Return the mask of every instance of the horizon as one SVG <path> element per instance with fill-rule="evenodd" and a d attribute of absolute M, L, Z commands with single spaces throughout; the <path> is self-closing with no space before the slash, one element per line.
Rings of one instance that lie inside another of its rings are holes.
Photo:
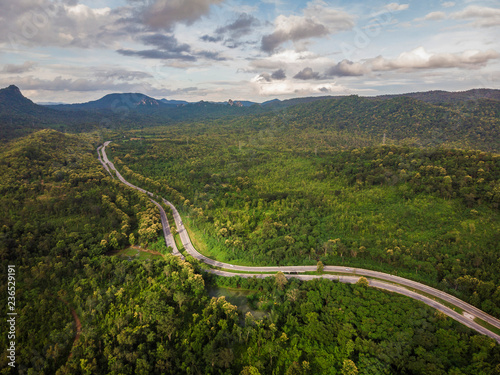
<path fill-rule="evenodd" d="M 185 0 L 181 2 L 150 0 L 143 2 L 128 0 L 77 0 L 73 1 L 27 0 L 22 3 L 6 3 L 0 6 L 3 32 L 0 37 L 0 86 L 7 86 L 14 82 L 33 102 L 83 103 L 99 99 L 110 93 L 140 93 L 150 97 L 171 100 L 222 102 L 232 99 L 260 103 L 275 99 L 283 100 L 300 97 L 357 95 L 368 97 L 440 90 L 453 92 L 466 91 L 479 87 L 498 88 L 500 77 L 500 42 L 496 36 L 500 25 L 500 6 L 498 1 L 442 1 L 433 3 L 376 1 L 369 4 L 360 1 L 334 0 L 292 1 L 270 0 L 253 1 L 233 0 Z"/>
<path fill-rule="evenodd" d="M 234 99 L 230 98 L 225 101 L 215 101 L 202 99 L 198 101 L 188 102 L 189 104 L 193 103 L 204 102 L 220 104 L 221 103 L 226 103 L 230 100 L 237 102 L 251 102 L 255 104 L 261 104 L 277 100 L 280 101 L 313 97 L 336 98 L 351 96 L 358 96 L 364 98 L 375 98 L 381 96 L 394 96 L 433 92 L 454 93 L 463 93 L 476 90 L 499 90 L 499 89 L 480 87 L 465 90 L 450 91 L 437 89 L 433 90 L 425 91 L 407 92 L 399 94 L 390 93 L 378 95 L 360 95 L 356 94 L 344 95 L 302 96 L 298 96 L 285 99 L 274 98 L 265 100 L 261 102 L 256 102 L 242 98 L 238 99 Z M 63 102 L 37 102 L 25 95 L 19 87 L 15 84 L 10 84 L 9 86 L 0 88 L 2 90 L 14 87 L 18 89 L 24 97 L 30 100 L 37 105 L 61 105 L 84 104 L 90 102 L 97 101 L 109 95 L 144 95 L 149 97 L 158 101 L 164 100 L 179 101 L 183 101 L 177 98 L 165 99 L 167 98 L 154 97 L 138 92 L 109 92 L 96 99 L 85 102 L 75 102 L 71 103 Z"/>

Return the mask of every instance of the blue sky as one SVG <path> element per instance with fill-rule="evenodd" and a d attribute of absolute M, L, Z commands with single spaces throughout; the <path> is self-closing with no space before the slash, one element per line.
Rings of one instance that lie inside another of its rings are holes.
<path fill-rule="evenodd" d="M 357 94 L 366 96 L 432 90 L 460 91 L 478 87 L 499 88 L 500 72 L 500 1 L 324 1 L 162 0 L 23 0 L 15 2 L 1 2 L 0 14 L 0 87 L 17 84 L 25 95 L 37 102 L 58 101 L 71 103 L 97 99 L 110 92 L 140 92 L 157 98 L 223 101 L 230 99 L 261 101 L 304 96 Z"/>

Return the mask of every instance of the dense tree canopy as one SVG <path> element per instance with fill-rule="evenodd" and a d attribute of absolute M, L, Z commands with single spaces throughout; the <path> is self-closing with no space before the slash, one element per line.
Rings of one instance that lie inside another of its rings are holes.
<path fill-rule="evenodd" d="M 97 133 L 71 134 L 43 130 L 0 145 L 0 267 L 16 264 L 16 370 L 7 365 L 8 336 L 1 335 L 0 374 L 373 374 L 500 374 L 500 349 L 495 341 L 470 330 L 415 300 L 370 288 L 368 280 L 362 278 L 353 286 L 325 280 L 302 282 L 279 273 L 266 278 L 216 277 L 191 258 L 185 262 L 166 253 L 158 210 L 146 195 L 125 186 L 101 167 L 95 149 L 103 140 Z M 316 265 L 320 274 L 328 264 L 357 266 L 389 272 L 421 281 L 454 294 L 496 316 L 500 316 L 499 220 L 500 177 L 498 101 L 486 100 L 424 103 L 411 98 L 365 99 L 354 96 L 305 102 L 297 106 L 287 104 L 239 109 L 203 103 L 163 113 L 132 112 L 121 124 L 111 115 L 108 155 L 127 179 L 174 202 L 200 250 L 220 260 L 243 264 Z M 4 106 L 0 118 L 3 141 L 45 127 L 75 132 L 94 129 L 97 112 L 81 121 L 65 122 L 72 112 L 34 122 L 34 112 L 8 118 Z M 113 256 L 132 245 L 137 249 L 161 250 L 161 260 Z M 234 289 L 246 295 L 247 314 L 230 297 Z M 214 289 L 229 296 L 209 298 Z M 6 278 L 0 284 L 1 295 L 7 294 Z M 3 318 L 0 329 L 7 333 L 9 323 Z M 0 313 L 6 317 L 7 305 L 1 304 Z"/>

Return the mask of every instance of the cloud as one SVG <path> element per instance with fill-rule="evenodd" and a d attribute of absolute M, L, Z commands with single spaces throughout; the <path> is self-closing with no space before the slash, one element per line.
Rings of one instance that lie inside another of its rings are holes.
<path fill-rule="evenodd" d="M 318 55 L 310 51 L 280 50 L 279 52 L 265 57 L 266 58 L 250 59 L 249 66 L 245 71 L 254 73 L 258 73 L 263 70 L 273 70 L 290 68 L 298 71 L 306 66 L 316 66 L 331 62 L 329 58 Z"/>
<path fill-rule="evenodd" d="M 131 71 L 124 69 L 114 69 L 92 68 L 93 72 L 92 72 L 94 76 L 105 80 L 109 80 L 130 81 L 139 80 L 149 78 L 154 78 L 151 74 L 145 72 L 139 71 Z"/>
<path fill-rule="evenodd" d="M 297 41 L 314 37 L 325 36 L 329 34 L 329 30 L 324 25 L 320 24 L 309 18 L 301 17 L 292 15 L 288 17 L 281 15 L 276 18 L 276 30 L 271 34 L 263 36 L 261 42 L 261 48 L 263 51 L 270 52 L 274 51 L 278 46 L 287 41 Z"/>
<path fill-rule="evenodd" d="M 243 45 L 253 45 L 258 42 L 246 40 L 241 41 L 242 38 L 254 32 L 261 23 L 258 19 L 253 16 L 246 13 L 241 13 L 236 20 L 223 26 L 218 27 L 215 31 L 215 35 L 210 35 L 206 34 L 200 37 L 200 41 L 216 43 L 223 41 L 224 46 L 232 49 L 237 48 Z"/>
<path fill-rule="evenodd" d="M 441 20 L 446 18 L 446 14 L 443 12 L 439 11 L 435 11 L 435 12 L 428 13 L 423 19 L 424 20 Z"/>
<path fill-rule="evenodd" d="M 231 38 L 237 39 L 241 37 L 254 31 L 256 27 L 260 26 L 260 21 L 253 16 L 246 13 L 241 13 L 235 21 L 225 26 L 217 28 L 215 32 L 220 35 L 225 34 L 230 34 Z"/>
<path fill-rule="evenodd" d="M 335 83 L 322 83 L 298 82 L 287 80 L 266 82 L 261 80 L 257 77 L 250 81 L 254 89 L 259 95 L 264 96 L 291 95 L 313 95 L 333 93 L 344 93 L 348 92 L 348 89 Z"/>
<path fill-rule="evenodd" d="M 319 80 L 320 78 L 320 76 L 318 72 L 314 72 L 312 68 L 308 67 L 306 67 L 295 75 L 293 78 L 303 80 Z"/>
<path fill-rule="evenodd" d="M 278 69 L 278 70 L 272 73 L 271 78 L 274 80 L 282 80 L 286 79 L 286 74 L 284 70 L 282 69 Z"/>
<path fill-rule="evenodd" d="M 400 11 L 405 10 L 409 8 L 409 4 L 390 3 L 385 6 L 385 10 L 386 9 L 390 11 Z"/>
<path fill-rule="evenodd" d="M 316 1 L 308 4 L 307 8 L 304 9 L 303 16 L 299 16 L 293 15 L 289 16 L 279 15 L 274 22 L 275 26 L 274 32 L 263 36 L 261 42 L 261 50 L 271 53 L 282 44 L 288 41 L 295 42 L 315 37 L 323 37 L 338 32 L 352 29 L 354 22 L 353 18 L 348 14 L 342 11 L 325 7 L 323 2 Z"/>
<path fill-rule="evenodd" d="M 142 32 L 162 29 L 170 31 L 177 22 L 191 24 L 209 12 L 211 5 L 220 3 L 224 0 L 130 0 L 128 5 L 115 7 L 93 8 L 73 0 L 66 1 L 38 0 L 10 1 L 2 5 L 2 11 L 0 15 L 0 43 L 9 43 L 13 45 L 75 47 L 83 48 L 104 47 L 116 47 L 117 41 L 129 41 Z"/>
<path fill-rule="evenodd" d="M 224 38 L 221 36 L 214 37 L 207 34 L 200 37 L 200 41 L 201 40 L 205 42 L 212 42 L 214 43 L 222 41 Z"/>
<path fill-rule="evenodd" d="M 88 48 L 92 46 L 106 46 L 113 42 L 117 35 L 127 35 L 120 29 L 124 26 L 117 24 L 118 19 L 124 15 L 119 13 L 125 8 L 114 10 L 107 8 L 94 9 L 82 4 L 55 2 L 48 0 L 24 0 L 17 2 L 8 2 L 2 5 L 2 13 L 0 17 L 0 42 L 8 43 L 12 45 L 30 45 L 45 46 L 49 45 L 62 46 L 74 46 L 84 48 Z"/>
<path fill-rule="evenodd" d="M 141 50 L 137 51 L 128 49 L 120 49 L 115 51 L 122 55 L 127 56 L 136 56 L 144 58 L 152 59 L 171 60 L 194 61 L 198 60 L 193 55 L 182 53 L 153 49 L 147 50 Z"/>
<path fill-rule="evenodd" d="M 142 50 L 118 49 L 120 50 L 115 51 L 122 55 L 127 56 L 137 56 L 143 58 L 151 59 L 170 60 L 178 60 L 188 62 L 196 62 L 199 57 L 203 58 L 207 60 L 220 61 L 224 61 L 228 59 L 224 57 L 217 52 L 201 50 L 190 53 L 171 51 L 162 50 L 158 49 Z"/>
<path fill-rule="evenodd" d="M 124 82 L 113 82 L 112 80 L 94 79 L 75 79 L 59 77 L 52 79 L 44 79 L 36 78 L 32 76 L 26 77 L 16 77 L 14 82 L 22 91 L 29 90 L 63 92 L 138 92 L 157 97 L 163 97 L 188 93 L 197 90 L 197 87 L 192 87 L 173 89 L 170 88 L 156 87 L 147 82 L 138 82 L 134 83 Z M 0 86 L 4 86 L 12 84 L 12 77 L 7 79 L 0 80 Z"/>
<path fill-rule="evenodd" d="M 32 71 L 36 65 L 36 63 L 32 61 L 27 61 L 20 65 L 10 64 L 6 64 L 0 72 L 0 73 L 13 74 L 20 74 Z"/>
<path fill-rule="evenodd" d="M 335 65 L 327 69 L 325 73 L 326 76 L 335 76 L 339 77 L 348 76 L 360 76 L 365 74 L 370 70 L 367 66 L 358 62 L 354 62 L 347 60 L 343 60 Z"/>
<path fill-rule="evenodd" d="M 266 82 L 271 82 L 276 80 L 278 81 L 285 80 L 286 78 L 286 74 L 284 70 L 283 69 L 279 69 L 277 70 L 271 74 L 267 73 L 262 73 L 258 76 L 254 78 L 255 81 Z"/>
<path fill-rule="evenodd" d="M 395 59 L 386 59 L 380 56 L 369 61 L 369 65 L 373 71 L 380 71 L 418 69 L 464 68 L 469 69 L 476 69 L 485 66 L 489 61 L 500 57 L 499 53 L 493 50 L 482 51 L 472 50 L 468 50 L 461 53 L 437 53 L 439 54 L 428 53 L 422 46 L 409 52 L 405 52 L 401 54 Z"/>
<path fill-rule="evenodd" d="M 177 23 L 184 23 L 188 25 L 192 24 L 203 16 L 209 13 L 211 5 L 215 5 L 220 3 L 224 0 L 154 0 L 152 3 L 140 10 L 139 16 L 142 22 L 153 29 L 169 29 Z"/>
<path fill-rule="evenodd" d="M 142 85 L 125 83 L 115 83 L 110 81 L 102 80 L 76 79 L 57 77 L 51 80 L 49 79 L 44 79 L 36 78 L 32 76 L 26 77 L 16 77 L 15 80 L 16 84 L 23 90 L 35 90 L 58 91 L 77 91 L 81 92 L 106 90 L 127 91 L 133 89 L 141 88 Z"/>
<path fill-rule="evenodd" d="M 463 10 L 458 12 L 452 13 L 451 17 L 455 19 L 472 19 L 473 21 L 470 25 L 477 27 L 489 27 L 500 26 L 500 8 L 494 8 L 471 5 L 467 7 Z"/>
<path fill-rule="evenodd" d="M 457 4 L 454 2 L 449 1 L 451 2 L 445 2 L 441 4 L 443 7 L 447 8 L 455 6 Z"/>
<path fill-rule="evenodd" d="M 212 51 L 199 51 L 195 53 L 197 55 L 195 56 L 199 56 L 203 57 L 208 60 L 219 61 L 226 61 L 227 59 L 226 57 L 220 56 L 222 55 L 218 52 Z"/>
<path fill-rule="evenodd" d="M 179 44 L 177 40 L 174 35 L 155 34 L 146 35 L 141 37 L 140 39 L 144 44 L 156 46 L 159 49 L 171 52 L 171 53 L 175 53 L 190 52 L 191 48 L 188 44 Z"/>
<path fill-rule="evenodd" d="M 198 58 L 203 58 L 207 60 L 222 61 L 227 60 L 217 52 L 202 50 L 193 51 L 190 45 L 184 43 L 180 44 L 175 36 L 157 33 L 153 33 L 140 36 L 136 38 L 144 44 L 156 47 L 156 49 L 138 50 L 124 49 L 120 49 L 116 52 L 125 56 L 136 56 L 150 59 L 173 60 L 178 60 L 188 62 L 193 62 L 198 60 Z"/>

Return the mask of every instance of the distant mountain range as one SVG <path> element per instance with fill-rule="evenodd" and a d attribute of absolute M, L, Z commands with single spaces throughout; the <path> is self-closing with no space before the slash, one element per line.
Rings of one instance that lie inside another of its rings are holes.
<path fill-rule="evenodd" d="M 178 100 L 156 99 L 140 93 L 115 93 L 106 95 L 100 99 L 83 103 L 70 104 L 56 103 L 48 103 L 44 105 L 48 107 L 59 110 L 115 110 L 119 111 L 125 109 L 160 108 L 174 108 L 196 103 L 186 102 L 188 101 Z M 230 100 L 227 102 L 208 102 L 212 104 L 225 105 L 232 105 L 237 102 L 239 107 L 245 107 L 254 105 L 256 103 L 248 101 L 234 101 Z"/>
<path fill-rule="evenodd" d="M 404 133 L 415 134 L 420 139 L 427 139 L 431 134 L 436 145 L 441 140 L 453 140 L 459 135 L 475 141 L 471 145 L 487 143 L 490 150 L 500 150 L 498 139 L 500 119 L 500 90 L 488 89 L 476 89 L 463 92 L 434 91 L 373 97 L 343 96 L 308 97 L 285 100 L 274 99 L 260 104 L 249 101 L 208 102 L 202 101 L 194 103 L 178 100 L 156 99 L 140 93 L 119 93 L 109 94 L 97 100 L 78 104 L 39 105 L 24 97 L 18 87 L 13 85 L 0 90 L 0 140 L 8 140 L 44 128 L 52 128 L 62 131 L 78 132 L 109 128 L 131 129 L 196 121 L 208 121 L 221 118 L 228 119 L 247 116 L 250 125 L 252 118 L 260 117 L 259 122 L 266 123 L 273 116 L 285 114 L 287 119 L 296 118 L 296 126 L 307 127 L 314 123 L 316 128 L 328 128 L 332 126 L 341 131 L 360 131 L 378 137 L 383 128 L 402 140 Z M 460 131 L 451 127 L 455 122 L 462 127 Z"/>
<path fill-rule="evenodd" d="M 39 105 L 58 110 L 104 110 L 119 111 L 125 109 L 162 108 L 174 108 L 196 103 L 182 100 L 178 100 L 156 99 L 140 93 L 115 93 L 106 95 L 100 99 L 83 103 L 68 104 L 58 103 L 39 103 Z M 473 89 L 468 91 L 458 92 L 450 92 L 438 90 L 433 91 L 388 95 L 383 95 L 372 97 L 365 97 L 368 99 L 380 99 L 384 100 L 400 97 L 408 97 L 426 102 L 435 104 L 442 103 L 453 103 L 471 100 L 484 99 L 500 100 L 500 90 L 494 89 Z M 345 96 L 323 96 L 319 97 L 311 97 L 295 98 L 286 100 L 274 99 L 260 103 L 242 100 L 228 100 L 228 102 L 212 102 L 202 101 L 198 103 L 207 103 L 215 105 L 228 105 L 238 107 L 251 107 L 255 105 L 262 107 L 286 107 L 298 104 L 308 103 L 325 99 L 339 99 L 347 97 Z M 6 89 L 0 90 L 0 92 L 4 90 L 16 90 L 20 93 L 19 89 L 15 86 L 11 85 Z"/>
<path fill-rule="evenodd" d="M 473 89 L 468 91 L 458 92 L 450 92 L 438 90 L 425 92 L 420 92 L 397 95 L 386 95 L 378 96 L 379 99 L 390 99 L 403 96 L 408 97 L 430 103 L 452 103 L 482 99 L 487 99 L 500 100 L 500 90 L 494 89 Z"/>

